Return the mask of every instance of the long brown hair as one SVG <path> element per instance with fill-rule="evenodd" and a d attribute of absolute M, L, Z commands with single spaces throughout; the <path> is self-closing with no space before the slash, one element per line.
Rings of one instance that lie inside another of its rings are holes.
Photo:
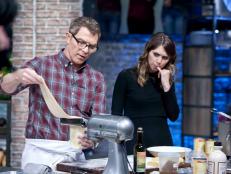
<path fill-rule="evenodd" d="M 173 81 L 176 69 L 175 63 L 176 59 L 176 49 L 175 44 L 170 38 L 170 37 L 165 34 L 161 32 L 154 34 L 148 42 L 146 43 L 143 54 L 140 56 L 139 61 L 137 65 L 137 71 L 138 77 L 137 81 L 139 85 L 143 87 L 149 77 L 149 69 L 150 69 L 148 61 L 148 55 L 151 50 L 155 49 L 160 46 L 164 46 L 163 47 L 167 54 L 169 58 L 169 62 L 167 64 L 164 68 L 170 70 L 172 75 L 170 81 L 171 85 Z"/>

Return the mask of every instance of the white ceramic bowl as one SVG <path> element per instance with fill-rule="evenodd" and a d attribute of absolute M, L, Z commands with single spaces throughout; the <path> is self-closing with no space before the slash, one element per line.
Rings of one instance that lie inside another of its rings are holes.
<path fill-rule="evenodd" d="M 185 158 L 185 161 L 191 160 L 189 159 L 192 151 L 192 149 L 184 147 L 174 146 L 153 146 L 155 147 L 150 147 L 146 149 L 155 157 L 159 156 L 158 155 L 158 153 L 163 152 L 175 152 L 179 153 L 182 158 Z"/>

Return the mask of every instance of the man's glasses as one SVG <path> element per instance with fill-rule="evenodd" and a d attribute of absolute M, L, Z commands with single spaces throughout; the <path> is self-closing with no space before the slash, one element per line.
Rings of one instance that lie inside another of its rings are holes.
<path fill-rule="evenodd" d="M 74 34 L 71 33 L 71 34 L 76 41 L 78 45 L 81 49 L 83 49 L 87 47 L 88 47 L 89 51 L 92 53 L 96 51 L 97 51 L 98 47 L 98 45 L 94 45 L 90 44 L 85 41 L 81 39 L 76 38 L 74 35 Z"/>

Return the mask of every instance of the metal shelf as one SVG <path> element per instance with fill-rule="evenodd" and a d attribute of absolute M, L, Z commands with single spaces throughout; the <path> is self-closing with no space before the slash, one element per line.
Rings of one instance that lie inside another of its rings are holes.
<path fill-rule="evenodd" d="M 219 73 L 215 73 L 214 75 L 214 78 L 220 78 L 227 77 L 231 78 L 231 73 L 227 72 L 221 73 L 223 72 Z"/>

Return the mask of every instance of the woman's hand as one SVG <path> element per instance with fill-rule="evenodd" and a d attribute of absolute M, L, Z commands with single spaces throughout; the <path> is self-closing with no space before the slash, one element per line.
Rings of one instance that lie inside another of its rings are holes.
<path fill-rule="evenodd" d="M 158 73 L 158 78 L 161 78 L 161 83 L 163 87 L 164 92 L 168 92 L 169 91 L 171 87 L 170 83 L 171 71 L 167 69 L 162 69 L 158 67 L 157 68 L 159 72 Z"/>

